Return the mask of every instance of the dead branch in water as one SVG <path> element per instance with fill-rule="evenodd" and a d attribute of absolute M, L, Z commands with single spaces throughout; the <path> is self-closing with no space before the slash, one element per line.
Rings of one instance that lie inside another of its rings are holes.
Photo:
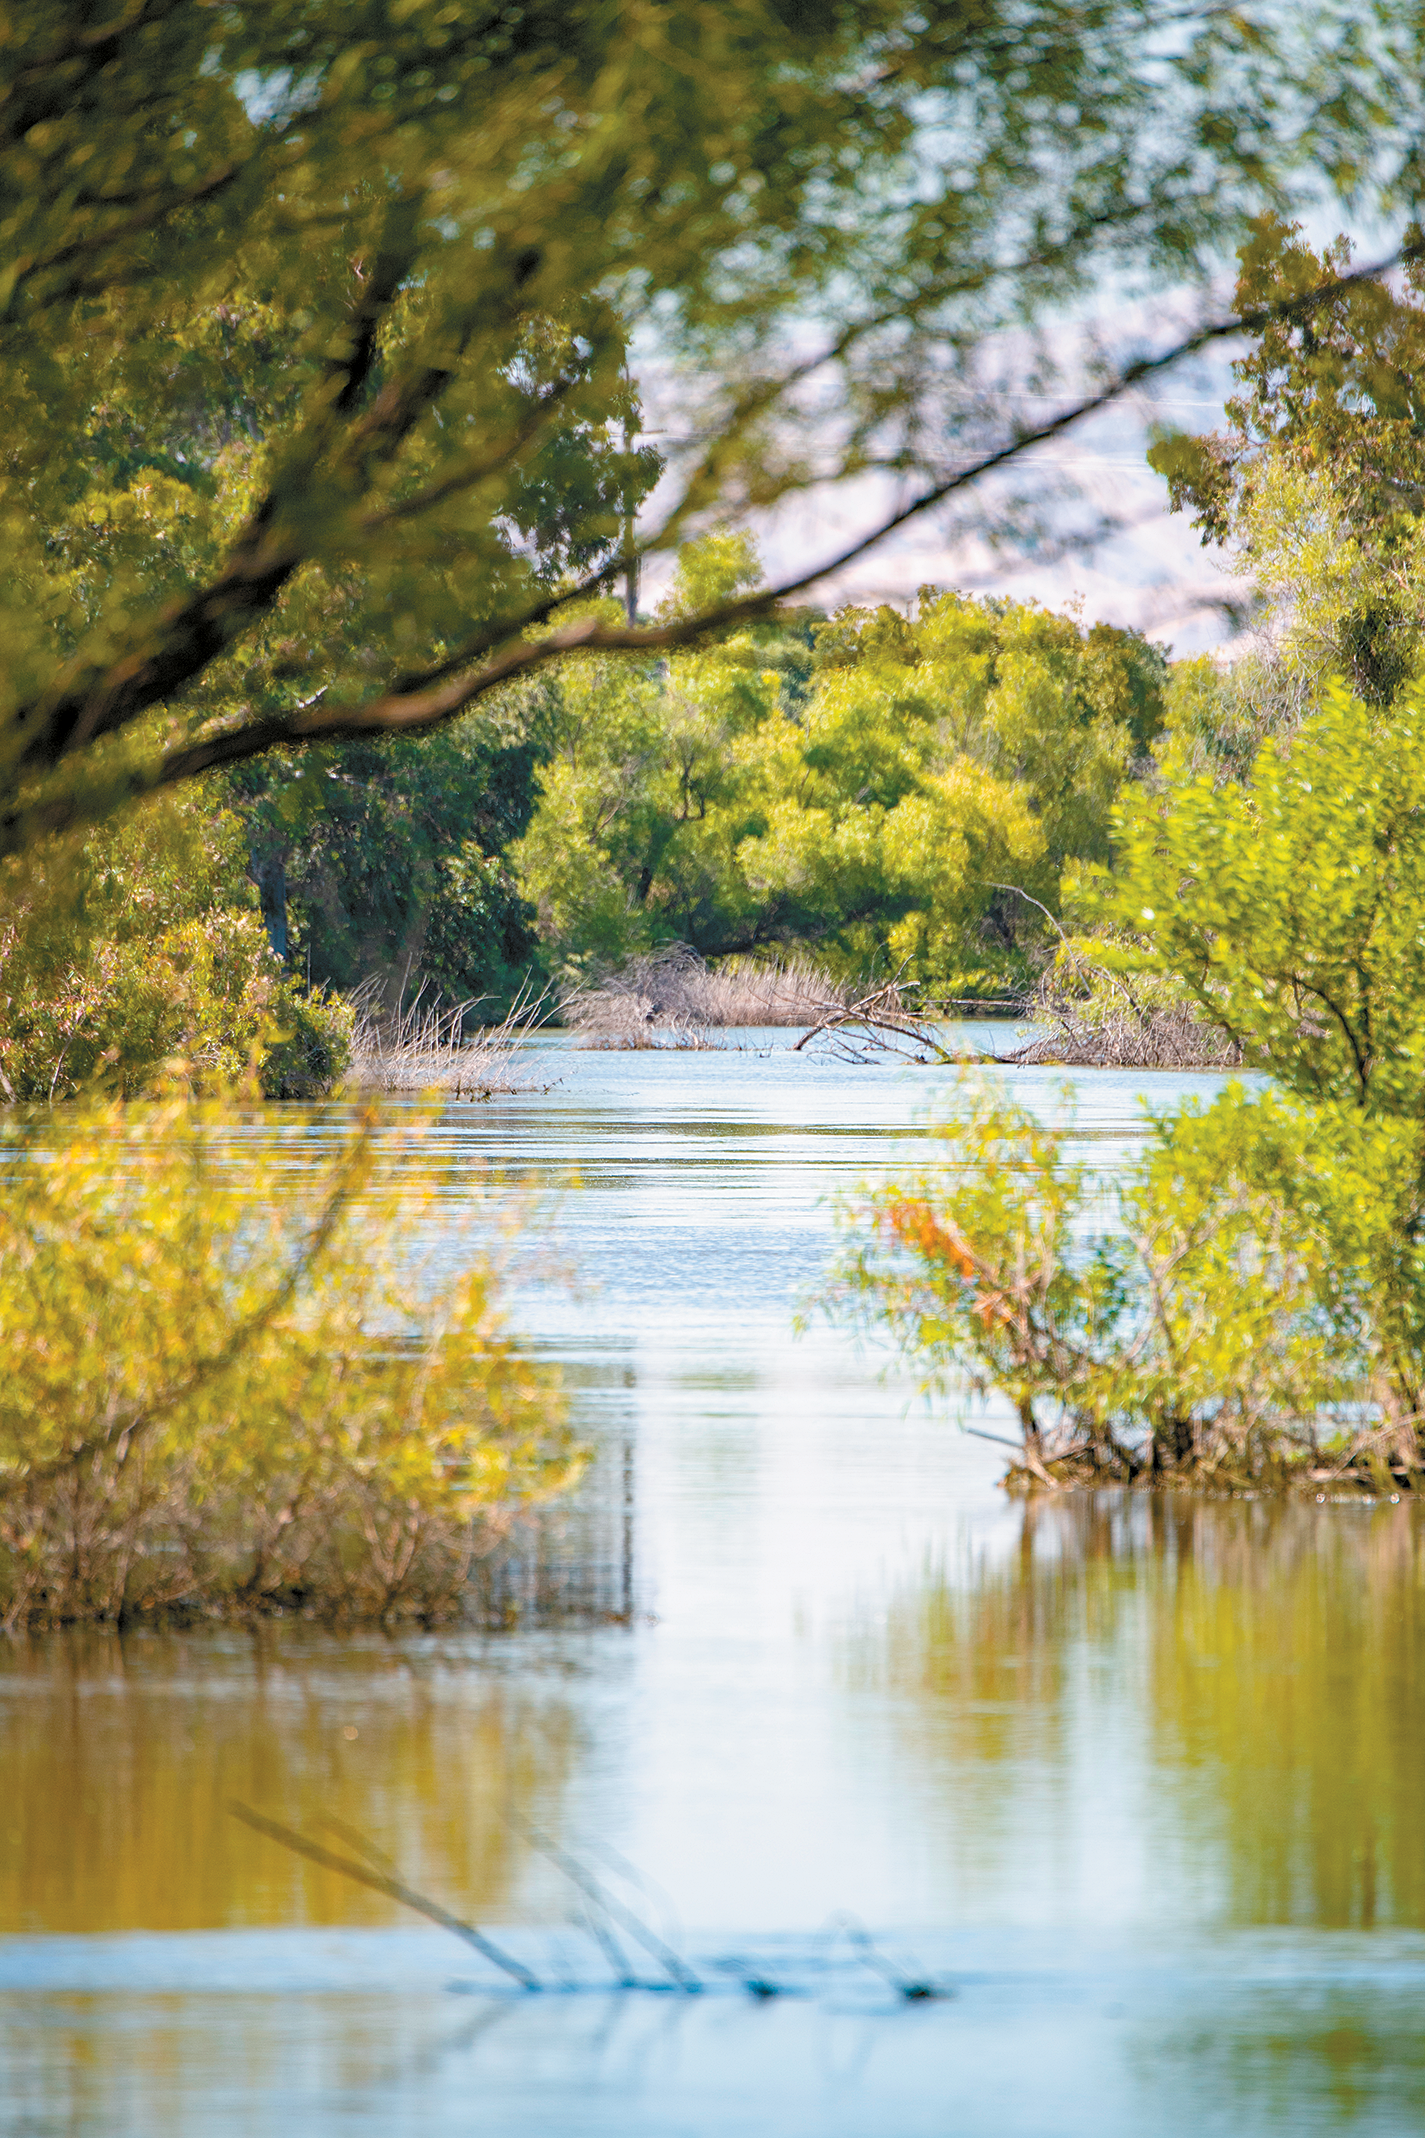
<path fill-rule="evenodd" d="M 544 1986 L 523 1964 L 504 1952 L 477 1929 L 397 1878 L 363 1863 L 352 1861 L 234 1800 L 229 1800 L 228 1811 L 255 1831 L 319 1865 L 366 1886 L 417 1912 L 463 1940 L 528 1991 L 539 1991 Z"/>
<path fill-rule="evenodd" d="M 834 1050 L 842 1059 L 865 1063 L 884 1055 L 920 1063 L 951 1063 L 963 1058 L 938 1039 L 926 1017 L 907 1003 L 906 996 L 915 992 L 919 983 L 905 983 L 902 979 L 903 965 L 897 975 L 856 999 L 829 1006 L 819 1020 L 794 1045 L 792 1051 L 800 1051 L 818 1038 L 831 1037 Z"/>
<path fill-rule="evenodd" d="M 665 1941 L 604 1887 L 586 1867 L 512 1807 L 506 1807 L 506 1818 L 529 1844 L 559 1868 L 606 1918 L 612 1917 L 655 1958 L 678 1988 L 690 1994 L 700 1992 L 704 1985 Z"/>
<path fill-rule="evenodd" d="M 1022 1013 L 1035 1023 L 1049 1022 L 1050 1028 L 1020 1047 L 994 1057 L 1003 1066 L 1048 1066 L 1222 1072 L 1241 1066 L 1241 1050 L 1227 1034 L 1206 1022 L 1190 1004 L 1168 1004 L 1118 1009 L 1095 1005 L 1091 1012 L 1070 1001 L 1044 994 Z"/>
<path fill-rule="evenodd" d="M 797 956 L 783 959 L 734 958 L 713 969 L 689 946 L 677 942 L 596 981 L 567 991 L 561 999 L 561 1013 L 587 1046 L 627 1049 L 700 1049 L 718 1044 L 709 1034 L 727 1027 L 806 1027 L 790 1051 L 800 1051 L 814 1040 L 826 1040 L 840 1059 L 863 1064 L 886 1058 L 923 1063 L 952 1063 L 965 1057 L 938 1037 L 933 1015 L 914 1006 L 920 983 L 906 982 L 901 971 L 858 995 L 808 960 Z"/>

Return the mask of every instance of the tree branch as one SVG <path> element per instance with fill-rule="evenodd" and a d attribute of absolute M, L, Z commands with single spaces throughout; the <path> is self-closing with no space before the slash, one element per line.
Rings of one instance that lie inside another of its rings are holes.
<path fill-rule="evenodd" d="M 19 770 L 49 768 L 177 694 L 271 607 L 293 574 L 311 559 L 311 491 L 333 419 L 351 419 L 331 465 L 333 478 L 347 471 L 367 480 L 374 464 L 389 464 L 451 380 L 488 299 L 451 323 L 445 359 L 396 375 L 358 415 L 355 407 L 377 361 L 379 330 L 415 261 L 420 197 L 406 197 L 391 209 L 377 261 L 353 304 L 351 346 L 330 366 L 323 401 L 291 447 L 267 495 L 255 510 L 218 575 L 210 584 L 160 614 L 146 643 L 102 669 L 80 658 L 62 673 L 50 694 L 15 709 L 13 725 L 22 732 Z M 518 311 L 521 292 L 540 263 L 536 251 L 519 253 L 511 268 L 510 313 Z M 288 496 L 301 501 L 303 512 L 294 526 L 285 519 Z M 13 816 L 0 818 L 0 853 L 14 849 L 7 842 Z"/>
<path fill-rule="evenodd" d="M 10 301 L 34 278 L 99 252 L 125 238 L 160 226 L 167 218 L 224 192 L 241 174 L 243 165 L 230 163 L 184 189 L 148 195 L 129 216 L 59 248 L 51 254 L 17 262 L 11 273 Z M 73 278 L 40 299 L 41 305 L 65 302 L 79 295 L 87 286 L 83 278 Z M 113 201 L 98 201 L 99 207 L 113 207 Z M 35 307 L 33 301 L 26 317 L 32 317 Z"/>
<path fill-rule="evenodd" d="M 362 704 L 333 704 L 267 716 L 210 732 L 166 754 L 154 768 L 107 783 L 105 800 L 55 795 L 17 804 L 0 816 L 0 855 L 17 851 L 48 833 L 99 815 L 153 786 L 168 786 L 281 746 L 348 739 L 383 731 L 414 733 L 441 726 L 501 684 L 576 651 L 666 652 L 695 642 L 705 634 L 754 620 L 848 565 L 947 498 L 1069 431 L 1131 389 L 1217 342 L 1260 331 L 1272 323 L 1307 317 L 1345 292 L 1425 255 L 1424 239 L 1307 292 L 1203 325 L 1159 354 L 1131 362 L 1102 388 L 936 482 L 834 556 L 779 584 L 661 628 L 614 627 L 590 618 L 533 642 L 517 636 L 592 590 L 593 582 L 557 593 L 495 622 L 465 647 L 463 664 L 485 663 L 432 688 L 453 664 L 409 679 Z M 46 769 L 180 691 L 268 608 L 310 553 L 306 542 L 280 529 L 280 480 L 253 516 L 217 580 L 160 617 L 150 644 L 97 674 L 91 668 L 60 682 L 52 697 L 18 709 L 16 724 L 35 723 L 20 764 Z M 344 459 L 390 459 L 449 381 L 450 363 L 394 378 L 355 423 Z M 358 322 L 347 377 L 369 360 L 370 342 Z M 538 265 L 537 256 L 523 254 L 514 265 L 515 296 Z M 298 439 L 287 478 L 311 460 L 314 440 Z M 382 287 L 398 287 L 388 271 Z M 360 302 L 374 302 L 369 284 Z"/>
<path fill-rule="evenodd" d="M 239 762 L 279 743 L 347 739 L 377 731 L 412 732 L 443 724 L 500 684 L 573 652 L 666 652 L 695 642 L 707 633 L 761 618 L 821 579 L 841 571 L 887 537 L 960 490 L 1061 435 L 1138 384 L 1217 341 L 1256 331 L 1271 321 L 1309 313 L 1349 285 L 1376 278 L 1403 261 L 1425 256 L 1425 240 L 1318 290 L 1204 326 L 1158 355 L 1136 361 L 1098 391 L 936 483 L 833 557 L 794 578 L 663 627 L 625 627 L 587 619 L 537 641 L 509 644 L 514 635 L 593 590 L 593 583 L 550 597 L 519 616 L 501 620 L 466 647 L 466 660 L 473 663 L 506 640 L 496 658 L 439 688 L 424 687 L 442 671 L 402 680 L 400 686 L 360 705 L 327 705 L 309 716 L 280 715 L 202 738 L 166 758 L 157 784 L 170 784 L 221 764 Z"/>

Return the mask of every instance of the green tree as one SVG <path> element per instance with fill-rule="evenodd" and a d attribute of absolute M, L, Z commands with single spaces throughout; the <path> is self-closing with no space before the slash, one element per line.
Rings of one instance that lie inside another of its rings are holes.
<path fill-rule="evenodd" d="M 1204 542 L 1234 547 L 1272 608 L 1285 638 L 1286 665 L 1299 679 L 1288 709 L 1297 717 L 1332 673 L 1341 673 L 1363 699 L 1385 704 L 1419 663 L 1425 503 L 1425 263 L 1412 256 L 1395 286 L 1382 276 L 1352 280 L 1352 246 L 1343 235 L 1319 254 L 1300 238 L 1299 226 L 1265 214 L 1242 249 L 1234 302 L 1240 313 L 1283 308 L 1260 328 L 1249 354 L 1232 365 L 1240 390 L 1226 401 L 1227 429 L 1201 436 L 1167 435 L 1151 447 L 1148 460 L 1167 479 L 1172 509 L 1188 511 Z"/>
<path fill-rule="evenodd" d="M 1079 907 L 1133 932 L 1139 947 L 1120 952 L 1121 963 L 1175 973 L 1206 1016 L 1232 1032 L 1249 1063 L 1268 1069 L 1279 1084 L 1309 1100 L 1425 1123 L 1425 1005 L 1418 982 L 1425 927 L 1425 822 L 1418 802 L 1425 773 L 1425 690 L 1412 685 L 1387 713 L 1353 700 L 1340 684 L 1291 742 L 1268 740 L 1245 781 L 1225 788 L 1166 753 L 1162 796 L 1132 790 L 1124 796 L 1115 871 L 1085 870 L 1075 892 Z"/>
<path fill-rule="evenodd" d="M 921 485 L 915 510 L 970 480 L 985 437 L 970 361 L 982 338 L 1114 273 L 1189 274 L 1301 158 L 1351 180 L 1368 127 L 1378 163 L 1409 128 L 1410 82 L 1364 62 L 1350 22 L 1257 20 L 1206 6 L 1169 42 L 1145 0 L 1020 7 L 774 0 L 578 0 L 452 10 L 426 0 L 189 8 L 168 0 L 128 0 L 102 21 L 83 0 L 18 0 L 0 44 L 0 365 L 9 417 L 0 490 L 5 645 L 0 846 L 9 852 L 148 789 L 292 744 L 438 726 L 509 674 L 581 645 L 659 642 L 597 617 L 531 637 L 619 546 L 646 465 L 632 441 L 627 356 L 641 342 L 681 371 L 692 436 L 652 540 L 675 542 L 700 515 L 769 502 L 793 486 L 879 465 Z M 576 584 L 549 584 L 536 531 L 555 523 Z"/>
<path fill-rule="evenodd" d="M 1121 803 L 1114 868 L 1080 871 L 1072 901 L 1119 937 L 1098 954 L 1126 974 L 1172 980 L 1270 1081 L 1154 1118 L 1142 1161 L 1111 1192 L 1065 1143 L 992 1093 L 970 1098 L 948 1125 L 954 1168 L 887 1187 L 855 1213 L 862 1238 L 844 1268 L 848 1298 L 939 1370 L 1009 1394 L 1024 1424 L 1026 1474 L 1136 1477 L 1146 1472 L 1265 1486 L 1349 1479 L 1388 1491 L 1425 1476 L 1425 1018 L 1418 981 L 1425 936 L 1425 688 L 1414 683 L 1385 708 L 1353 699 L 1340 683 L 1292 738 L 1267 738 L 1242 778 L 1224 783 L 1179 746 L 1165 751 L 1160 788 L 1129 788 Z"/>
<path fill-rule="evenodd" d="M 914 616 L 851 609 L 809 628 L 810 650 L 770 626 L 745 628 L 699 653 L 672 653 L 661 669 L 600 663 L 560 668 L 551 758 L 540 772 L 541 800 L 528 832 L 512 856 L 552 954 L 567 961 L 610 960 L 677 937 L 709 956 L 768 943 L 816 945 L 818 957 L 849 974 L 885 965 L 953 994 L 1023 984 L 1027 943 L 1038 937 L 1067 855 L 1107 856 L 1111 803 L 1159 727 L 1166 660 L 1141 637 L 1010 603 L 984 603 L 924 589 Z M 667 608 L 674 615 L 756 579 L 745 543 L 686 551 Z"/>
<path fill-rule="evenodd" d="M 477 713 L 424 740 L 384 737 L 257 761 L 229 775 L 273 947 L 292 973 L 344 990 L 375 983 L 386 1006 L 394 1008 L 403 990 L 424 981 L 447 1001 L 509 996 L 536 951 L 532 913 L 518 893 L 503 850 L 526 827 L 533 804 L 538 719 L 522 709 L 503 718 Z"/>
<path fill-rule="evenodd" d="M 1243 782 L 1225 787 L 1166 758 L 1167 794 L 1126 798 L 1117 877 L 1089 876 L 1080 892 L 1087 904 L 1121 928 L 1139 930 L 1140 949 L 1119 952 L 1123 961 L 1173 975 L 1208 1018 L 1234 1034 L 1247 1064 L 1266 1069 L 1298 1117 L 1296 1162 L 1275 1168 L 1276 1192 L 1294 1208 L 1302 1239 L 1326 1244 L 1322 1293 L 1337 1332 L 1348 1325 L 1369 1331 L 1379 1396 L 1389 1417 L 1412 1419 L 1413 1444 L 1425 1451 L 1425 1132 L 1425 1015 L 1418 981 L 1425 936 L 1425 827 L 1418 802 L 1425 773 L 1425 688 L 1403 687 L 1389 708 L 1363 704 L 1338 684 L 1291 741 L 1268 739 Z"/>

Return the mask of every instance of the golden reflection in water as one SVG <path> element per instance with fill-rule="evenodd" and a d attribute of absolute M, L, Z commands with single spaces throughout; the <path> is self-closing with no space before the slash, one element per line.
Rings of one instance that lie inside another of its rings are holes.
<path fill-rule="evenodd" d="M 467 1650 L 446 1662 L 437 1644 L 328 1635 L 264 1626 L 245 1632 L 192 1631 L 127 1639 L 97 1630 L 33 1640 L 0 1652 L 0 1931 L 57 1933 L 289 1924 L 367 1924 L 414 1920 L 379 1896 L 294 1856 L 233 1820 L 224 1806 L 233 1797 L 320 1838 L 323 1819 L 344 1821 L 396 1861 L 403 1876 L 452 1907 L 490 1918 L 512 1911 L 516 1879 L 529 1854 L 508 1829 L 500 1808 L 510 1800 L 553 1822 L 575 1750 L 575 1725 L 562 1701 L 527 1697 L 496 1674 L 473 1667 Z"/>
<path fill-rule="evenodd" d="M 1231 2013 L 1218 2011 L 1183 2026 L 1157 2013 L 1130 2047 L 1129 2064 L 1147 2089 L 1156 2089 L 1163 2104 L 1201 2103 L 1201 2119 L 1213 2128 L 1296 2137 L 1301 2131 L 1356 2130 L 1403 2132 L 1425 2128 L 1425 2045 L 1408 1992 L 1297 1985 L 1286 1991 L 1258 1990 L 1238 1999 Z"/>
<path fill-rule="evenodd" d="M 1085 1744 L 1117 1732 L 1143 1792 L 1132 1813 L 1161 1838 L 1179 1879 L 1221 1899 L 1212 1912 L 1236 1924 L 1425 1927 L 1425 1512 L 1414 1508 L 1187 1501 L 1160 1496 L 1107 1495 L 1025 1507 L 1010 1555 L 935 1568 L 896 1594 L 874 1632 L 863 1626 L 847 1653 L 850 1675 L 864 1684 L 877 1679 L 910 1702 L 917 1760 L 953 1782 L 961 1815 L 951 1836 L 966 1892 L 993 1882 L 992 1858 L 1012 1827 L 1064 1830 L 1070 1811 L 1044 1778 L 1070 1787 Z M 1123 1816 L 1122 1798 L 1103 1815 Z"/>

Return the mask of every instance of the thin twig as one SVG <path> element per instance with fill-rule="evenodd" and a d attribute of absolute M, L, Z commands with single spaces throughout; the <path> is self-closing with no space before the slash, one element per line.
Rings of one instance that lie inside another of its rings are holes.
<path fill-rule="evenodd" d="M 703 1985 L 670 1946 L 613 1895 L 575 1858 L 512 1807 L 506 1807 L 505 1815 L 510 1824 L 540 1853 L 562 1870 L 567 1877 L 608 1916 L 613 1917 L 656 1958 L 678 1987 L 691 1994 L 701 1991 Z"/>
<path fill-rule="evenodd" d="M 527 1991 L 538 1991 L 544 1986 L 524 1965 L 503 1951 L 474 1927 L 398 1879 L 343 1857 L 233 1799 L 228 1801 L 227 1810 L 249 1827 L 319 1865 L 373 1889 L 427 1917 L 473 1947 Z"/>

